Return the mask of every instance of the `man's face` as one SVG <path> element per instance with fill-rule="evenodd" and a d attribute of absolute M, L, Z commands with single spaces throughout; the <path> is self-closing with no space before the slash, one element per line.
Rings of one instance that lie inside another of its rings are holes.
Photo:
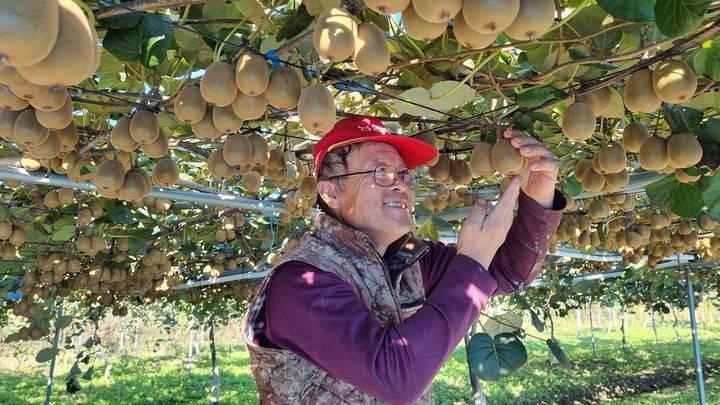
<path fill-rule="evenodd" d="M 345 186 L 342 191 L 336 187 L 339 206 L 336 210 L 336 214 L 340 219 L 354 228 L 367 234 L 376 245 L 391 243 L 410 231 L 412 227 L 411 214 L 413 208 L 415 193 L 410 184 L 398 178 L 393 186 L 385 187 L 376 184 L 372 173 L 345 177 Z M 362 144 L 347 156 L 348 173 L 359 172 L 373 170 L 377 167 L 383 165 L 394 166 L 399 172 L 407 169 L 406 165 L 394 147 L 386 143 L 370 142 Z"/>

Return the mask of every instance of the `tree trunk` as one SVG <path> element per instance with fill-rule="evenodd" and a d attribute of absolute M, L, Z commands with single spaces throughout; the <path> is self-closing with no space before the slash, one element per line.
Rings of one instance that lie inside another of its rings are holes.
<path fill-rule="evenodd" d="M 610 309 L 608 309 L 608 322 L 607 333 L 609 334 L 612 330 L 613 322 L 615 319 L 615 311 L 613 307 L 612 311 L 612 313 Z"/>
<path fill-rule="evenodd" d="M 626 331 L 627 312 L 623 309 L 622 312 L 621 320 L 622 340 L 623 348 L 626 352 L 628 349 Z"/>
<path fill-rule="evenodd" d="M 673 326 L 672 326 L 674 331 L 676 335 L 676 339 L 679 341 L 683 340 L 682 339 L 677 328 L 678 320 L 676 313 L 674 308 L 672 308 L 672 312 L 674 319 Z"/>
<path fill-rule="evenodd" d="M 102 353 L 99 348 L 100 347 L 97 347 L 96 356 L 104 363 L 105 367 L 104 373 L 103 375 L 104 381 L 108 381 L 110 377 L 110 372 L 112 368 L 112 365 Z"/>
<path fill-rule="evenodd" d="M 657 328 L 656 323 L 656 319 L 655 315 L 654 308 L 651 307 L 651 310 L 652 326 L 655 338 L 655 344 L 658 345 L 659 343 Z"/>
<path fill-rule="evenodd" d="M 476 405 L 486 405 L 487 401 L 485 396 L 483 392 L 481 383 L 478 377 L 470 365 L 467 349 L 471 336 L 475 334 L 477 330 L 477 320 L 472 326 L 469 334 L 465 334 L 464 338 L 466 354 L 466 360 L 468 367 L 469 377 L 471 385 L 473 396 L 473 403 Z"/>
<path fill-rule="evenodd" d="M 210 401 L 210 405 L 217 405 L 219 400 L 220 390 L 220 383 L 219 368 L 217 364 L 215 341 L 215 337 L 214 320 L 212 315 L 209 320 L 210 324 L 209 329 L 209 338 L 211 357 L 213 376 L 212 396 Z"/>
<path fill-rule="evenodd" d="M 554 322 L 551 314 L 548 317 L 550 321 L 550 330 L 551 338 L 554 342 L 555 339 L 554 330 Z M 551 351 L 548 355 L 547 364 L 549 367 L 553 362 L 554 356 L 552 352 Z"/>
<path fill-rule="evenodd" d="M 596 355 L 596 341 L 594 331 L 593 319 L 592 314 L 592 309 L 590 306 L 589 314 L 589 318 L 591 335 L 591 339 L 592 351 L 593 355 Z"/>

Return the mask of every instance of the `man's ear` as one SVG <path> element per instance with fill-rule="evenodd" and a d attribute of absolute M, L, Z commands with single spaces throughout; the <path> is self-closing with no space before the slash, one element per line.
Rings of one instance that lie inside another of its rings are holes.
<path fill-rule="evenodd" d="M 336 189 L 337 185 L 333 182 L 329 180 L 319 180 L 317 183 L 317 189 L 320 196 L 328 207 L 333 209 L 337 209 L 340 205 Z"/>

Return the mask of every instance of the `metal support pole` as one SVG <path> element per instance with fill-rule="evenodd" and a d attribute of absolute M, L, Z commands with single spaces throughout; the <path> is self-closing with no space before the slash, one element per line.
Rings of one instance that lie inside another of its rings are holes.
<path fill-rule="evenodd" d="M 53 343 L 53 347 L 55 351 L 51 360 L 48 381 L 47 381 L 45 401 L 44 404 L 49 405 L 51 396 L 52 388 L 54 377 L 54 372 L 57 354 L 58 348 L 59 333 L 60 331 L 56 324 Z M 62 313 L 62 307 L 60 304 L 57 311 L 57 320 L 61 319 Z"/>
<path fill-rule="evenodd" d="M 684 270 L 686 279 L 690 316 L 695 362 L 697 376 L 699 396 L 699 402 L 701 405 L 705 405 L 706 402 L 703 373 L 702 368 L 701 355 L 697 330 L 697 324 L 695 316 L 695 304 L 693 286 L 689 268 L 686 266 Z"/>

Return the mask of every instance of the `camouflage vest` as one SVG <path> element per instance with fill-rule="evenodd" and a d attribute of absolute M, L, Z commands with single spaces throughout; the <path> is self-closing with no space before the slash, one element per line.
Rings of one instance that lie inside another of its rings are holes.
<path fill-rule="evenodd" d="M 297 248 L 285 254 L 263 282 L 243 322 L 243 338 L 248 348 L 253 372 L 262 404 L 380 404 L 384 403 L 348 383 L 337 378 L 290 351 L 260 346 L 258 336 L 263 333 L 265 326 L 258 316 L 265 303 L 268 283 L 275 269 L 282 264 L 292 261 L 301 261 L 324 271 L 335 274 L 350 285 L 369 307 L 378 321 L 384 326 L 401 322 L 419 309 L 425 301 L 421 272 L 418 261 L 429 249 L 423 242 L 407 238 L 403 241 L 399 250 L 387 264 L 373 247 L 367 235 L 345 226 L 329 215 L 321 213 L 317 216 L 315 229 L 303 235 Z M 430 387 L 429 387 L 415 404 L 434 404 Z M 400 272 L 393 286 L 389 273 L 390 269 Z"/>

